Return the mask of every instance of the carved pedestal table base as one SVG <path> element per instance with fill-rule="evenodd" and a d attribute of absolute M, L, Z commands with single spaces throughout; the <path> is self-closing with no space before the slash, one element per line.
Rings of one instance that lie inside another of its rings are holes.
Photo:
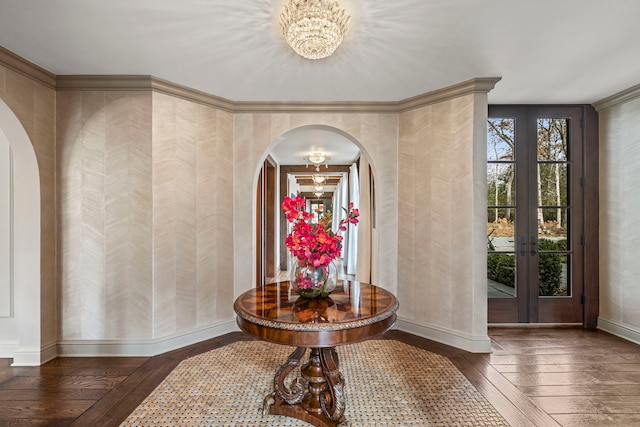
<path fill-rule="evenodd" d="M 395 322 L 398 305 L 396 298 L 386 290 L 372 285 L 356 282 L 344 282 L 342 290 L 336 289 L 330 297 L 315 300 L 300 298 L 289 290 L 289 282 L 281 282 L 245 292 L 234 303 L 238 324 L 243 331 L 268 341 L 297 347 L 287 360 L 276 372 L 274 379 L 274 392 L 265 398 L 263 412 L 269 414 L 290 416 L 310 423 L 318 427 L 334 427 L 340 425 L 349 425 L 344 415 L 346 406 L 344 391 L 345 381 L 339 370 L 339 361 L 335 347 L 368 339 L 388 331 Z M 299 367 L 301 375 L 287 385 L 287 377 Z M 301 365 L 307 349 L 311 349 L 308 361 Z"/>
<path fill-rule="evenodd" d="M 269 406 L 264 408 L 269 414 L 292 416 L 306 421 L 317 426 L 333 426 L 347 424 L 344 415 L 345 406 L 344 385 L 344 379 L 339 370 L 338 356 L 334 348 L 311 348 L 309 361 L 299 369 L 303 380 L 302 384 L 297 377 L 291 384 L 290 388 L 286 386 L 285 380 L 289 373 L 298 366 L 307 349 L 299 346 L 289 357 L 286 363 L 279 368 L 274 379 L 274 401 Z M 307 413 L 301 412 L 300 408 Z"/>

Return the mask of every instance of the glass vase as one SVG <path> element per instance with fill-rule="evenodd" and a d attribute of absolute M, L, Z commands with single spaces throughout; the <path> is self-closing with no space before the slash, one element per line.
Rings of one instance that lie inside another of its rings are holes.
<path fill-rule="evenodd" d="M 290 268 L 290 283 L 293 290 L 300 296 L 306 298 L 326 298 L 335 289 L 337 282 L 337 269 L 332 261 L 326 266 L 313 267 L 312 265 L 305 265 L 303 267 L 295 256 L 292 265 Z"/>

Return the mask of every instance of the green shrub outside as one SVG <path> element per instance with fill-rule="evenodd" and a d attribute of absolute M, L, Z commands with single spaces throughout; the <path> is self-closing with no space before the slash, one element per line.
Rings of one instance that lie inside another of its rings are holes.
<path fill-rule="evenodd" d="M 503 284 L 507 286 L 514 287 L 515 285 L 515 256 L 511 254 L 505 254 L 493 253 L 488 255 L 487 266 L 488 278 L 492 280 Z"/>
<path fill-rule="evenodd" d="M 553 296 L 558 294 L 561 286 L 562 262 L 563 254 L 551 253 L 539 253 L 539 296 Z M 560 246 L 558 242 L 546 239 L 540 239 L 539 244 L 539 251 L 548 251 L 559 250 Z M 566 239 L 564 245 L 566 248 Z"/>
<path fill-rule="evenodd" d="M 539 295 L 544 296 L 553 296 L 559 293 L 561 286 L 562 265 L 566 258 L 563 254 L 551 253 L 539 253 Z M 487 275 L 489 279 L 513 288 L 515 284 L 515 256 L 512 254 L 490 253 L 487 258 Z M 539 251 L 545 251 L 566 250 L 567 246 L 566 239 L 555 241 L 547 239 L 540 239 L 538 247 Z"/>

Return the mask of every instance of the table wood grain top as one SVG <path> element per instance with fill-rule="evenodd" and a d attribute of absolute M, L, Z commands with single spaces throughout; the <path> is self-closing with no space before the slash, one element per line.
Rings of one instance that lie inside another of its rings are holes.
<path fill-rule="evenodd" d="M 339 281 L 336 289 L 328 298 L 308 299 L 300 297 L 290 289 L 289 282 L 269 284 L 261 288 L 252 289 L 239 296 L 234 305 L 238 324 L 244 331 L 268 341 L 291 345 L 317 347 L 340 345 L 360 341 L 385 332 L 395 323 L 398 301 L 392 293 L 380 287 L 355 281 Z"/>

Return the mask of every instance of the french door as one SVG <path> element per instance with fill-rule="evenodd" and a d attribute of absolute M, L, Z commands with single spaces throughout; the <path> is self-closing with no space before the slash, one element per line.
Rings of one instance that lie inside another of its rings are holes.
<path fill-rule="evenodd" d="M 488 212 L 487 233 L 488 323 L 583 323 L 583 246 L 584 242 L 583 223 L 583 107 L 490 106 L 487 127 L 487 190 Z"/>

